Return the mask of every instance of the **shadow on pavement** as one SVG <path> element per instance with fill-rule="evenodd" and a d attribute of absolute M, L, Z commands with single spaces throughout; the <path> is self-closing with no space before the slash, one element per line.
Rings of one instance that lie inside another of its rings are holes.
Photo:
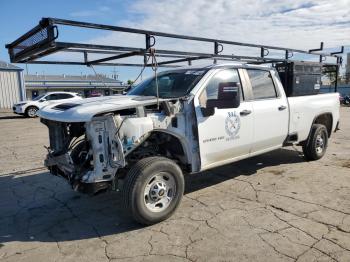
<path fill-rule="evenodd" d="M 25 119 L 25 116 L 19 115 L 0 115 L 0 120 L 16 119 Z"/>
<path fill-rule="evenodd" d="M 120 198 L 120 192 L 109 192 L 92 197 L 74 192 L 63 179 L 38 170 L 29 170 L 26 176 L 24 171 L 0 176 L 0 243 L 16 241 L 38 241 L 43 242 L 66 241 L 93 238 L 112 235 L 139 229 L 143 227 L 135 223 L 125 211 Z M 287 149 L 281 149 L 256 157 L 238 162 L 201 173 L 185 176 L 186 186 L 186 194 L 212 186 L 241 175 L 246 176 L 254 174 L 260 169 L 267 166 L 276 166 L 288 163 L 295 163 L 304 161 L 299 152 Z"/>

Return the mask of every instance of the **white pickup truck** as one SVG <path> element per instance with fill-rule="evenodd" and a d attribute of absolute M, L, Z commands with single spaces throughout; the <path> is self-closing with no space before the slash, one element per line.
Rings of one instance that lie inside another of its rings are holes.
<path fill-rule="evenodd" d="M 100 191 L 110 189 L 115 190 L 120 186 L 126 206 L 136 221 L 145 224 L 153 224 L 168 218 L 178 207 L 184 192 L 184 173 L 195 173 L 257 155 L 292 144 L 301 145 L 306 159 L 311 160 L 318 160 L 325 154 L 329 137 L 339 126 L 339 95 L 335 93 L 301 96 L 287 98 L 278 74 L 274 68 L 256 65 L 230 63 L 200 67 L 189 67 L 162 72 L 158 74 L 159 101 L 156 97 L 157 84 L 154 78 L 147 79 L 135 87 L 126 95 L 94 98 L 68 103 L 48 105 L 38 112 L 42 122 L 49 127 L 50 147 L 45 164 L 53 174 L 65 177 L 75 190 L 94 194 Z"/>

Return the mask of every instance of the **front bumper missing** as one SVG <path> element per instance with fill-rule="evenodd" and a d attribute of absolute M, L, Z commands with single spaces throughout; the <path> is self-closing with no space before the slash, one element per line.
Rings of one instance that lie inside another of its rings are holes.
<path fill-rule="evenodd" d="M 72 160 L 68 153 L 67 153 L 60 155 L 56 156 L 52 156 L 51 154 L 48 155 L 44 163 L 44 165 L 50 169 L 50 168 L 54 166 L 59 167 L 60 171 L 64 173 L 67 178 L 70 178 L 70 174 L 71 175 L 74 173 L 75 169 L 75 167 Z"/>
<path fill-rule="evenodd" d="M 122 143 L 117 134 L 117 126 L 112 115 L 96 117 L 93 120 L 84 124 L 87 142 L 89 146 L 87 156 L 85 161 L 73 160 L 71 156 L 72 152 L 64 146 L 63 139 L 60 135 L 59 129 L 60 123 L 53 125 L 50 131 L 50 147 L 58 149 L 49 152 L 45 161 L 45 166 L 48 167 L 52 174 L 61 176 L 68 180 L 74 189 L 85 192 L 95 193 L 117 183 L 115 177 L 118 169 L 125 166 L 125 160 Z M 66 126 L 62 126 L 62 130 L 65 130 Z M 60 155 L 58 152 L 62 152 Z"/>
<path fill-rule="evenodd" d="M 110 181 L 104 181 L 92 183 L 85 183 L 77 179 L 81 171 L 77 170 L 76 166 L 73 164 L 71 159 L 68 153 L 56 156 L 48 155 L 46 161 L 45 159 L 44 165 L 49 169 L 51 174 L 65 178 L 71 185 L 74 190 L 86 194 L 94 195 L 102 191 L 112 188 L 114 182 Z"/>

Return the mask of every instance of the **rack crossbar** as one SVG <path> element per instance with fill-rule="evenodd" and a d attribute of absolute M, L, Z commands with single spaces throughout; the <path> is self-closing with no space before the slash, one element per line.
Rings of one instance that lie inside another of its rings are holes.
<path fill-rule="evenodd" d="M 190 62 L 196 60 L 210 59 L 215 61 L 220 60 L 229 60 L 256 63 L 266 63 L 285 62 L 290 61 L 294 54 L 300 54 L 319 57 L 319 61 L 322 62 L 327 58 L 331 58 L 337 61 L 329 64 L 338 65 L 342 63 L 342 57 L 340 56 L 344 51 L 344 46 L 338 51 L 328 53 L 323 51 L 323 41 L 317 49 L 304 50 L 275 46 L 255 44 L 217 39 L 176 34 L 147 30 L 100 24 L 83 22 L 54 18 L 43 18 L 37 26 L 10 44 L 6 45 L 9 51 L 11 62 L 15 63 L 50 64 L 84 65 L 88 66 L 93 65 L 112 66 L 116 65 L 135 66 L 149 66 L 145 60 L 143 64 L 133 63 L 119 63 L 114 61 L 125 58 L 151 55 L 150 49 L 155 47 L 157 57 L 168 58 L 166 61 L 159 61 L 157 65 L 171 67 L 178 66 L 177 63 Z M 59 30 L 58 26 L 67 26 L 93 29 L 144 35 L 145 37 L 145 48 L 138 48 L 125 46 L 78 43 L 57 41 L 59 37 Z M 156 37 L 163 37 L 172 39 L 196 41 L 199 42 L 214 43 L 213 48 L 210 52 L 192 52 L 179 49 L 177 50 L 156 49 Z M 82 53 L 84 56 L 82 61 L 46 61 L 38 59 L 60 52 L 73 52 Z M 260 56 L 247 56 L 235 54 L 223 54 L 224 45 L 254 48 L 261 52 Z M 269 50 L 283 51 L 283 58 L 271 57 Z M 90 59 L 92 54 L 108 55 L 107 57 Z"/>

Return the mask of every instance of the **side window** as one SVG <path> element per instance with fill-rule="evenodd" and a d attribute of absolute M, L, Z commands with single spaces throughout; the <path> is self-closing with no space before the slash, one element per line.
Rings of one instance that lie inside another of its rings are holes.
<path fill-rule="evenodd" d="M 62 94 L 58 94 L 58 98 L 56 99 L 68 99 L 73 97 L 73 96 L 69 94 L 64 94 L 63 92 Z"/>
<path fill-rule="evenodd" d="M 239 76 L 238 71 L 237 69 L 225 69 L 218 72 L 210 79 L 202 93 L 200 94 L 199 98 L 199 102 L 202 107 L 206 107 L 206 104 L 207 100 L 212 99 L 219 99 L 218 94 L 218 90 L 220 85 L 229 83 L 233 86 L 235 86 L 239 87 L 240 96 L 242 102 L 243 98 L 241 84 Z"/>
<path fill-rule="evenodd" d="M 45 97 L 47 101 L 48 100 L 57 100 L 58 99 L 58 95 L 56 94 L 51 94 Z"/>
<path fill-rule="evenodd" d="M 276 98 L 277 96 L 276 90 L 273 82 L 272 77 L 269 71 L 260 70 L 256 69 L 247 69 L 248 74 L 251 82 L 253 95 L 255 100 L 263 99 Z"/>

